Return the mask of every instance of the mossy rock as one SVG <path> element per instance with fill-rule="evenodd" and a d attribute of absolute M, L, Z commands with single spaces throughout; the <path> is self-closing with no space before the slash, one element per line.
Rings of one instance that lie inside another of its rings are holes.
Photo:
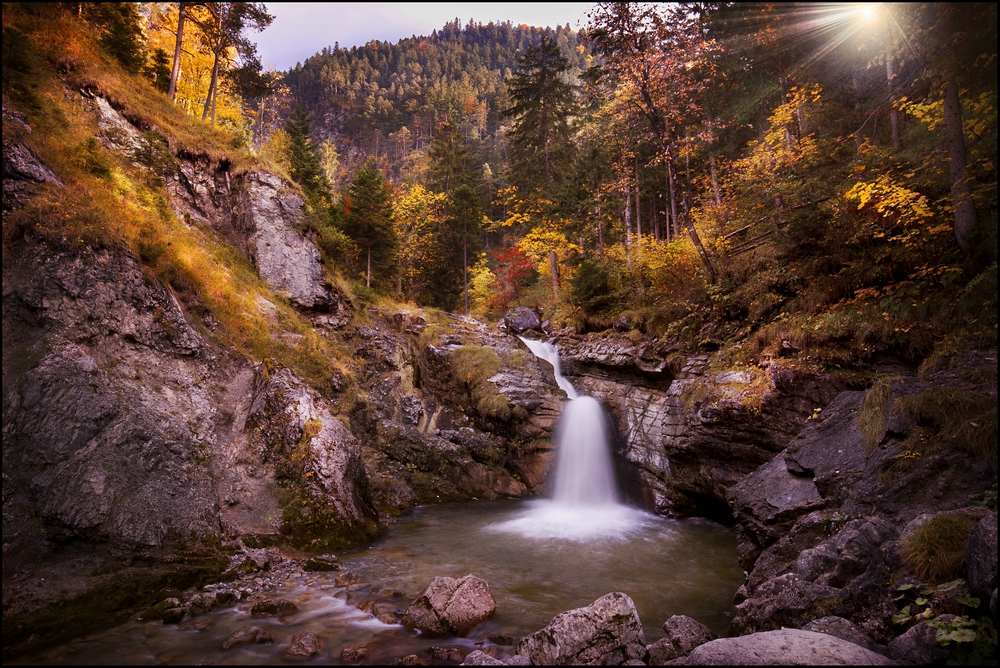
<path fill-rule="evenodd" d="M 139 614 L 139 619 L 146 621 L 161 621 L 167 624 L 175 624 L 180 622 L 184 614 L 184 610 L 179 599 L 171 597 L 163 600 Z"/>

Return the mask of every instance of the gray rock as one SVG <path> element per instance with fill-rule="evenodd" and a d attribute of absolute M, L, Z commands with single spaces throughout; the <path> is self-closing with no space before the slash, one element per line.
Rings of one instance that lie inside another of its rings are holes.
<path fill-rule="evenodd" d="M 966 559 L 969 586 L 972 593 L 984 601 L 990 597 L 991 593 L 997 589 L 998 535 L 996 513 L 990 513 L 975 525 L 969 535 Z"/>
<path fill-rule="evenodd" d="M 263 598 L 254 603 L 251 609 L 251 615 L 255 617 L 265 617 L 281 615 L 297 611 L 298 607 L 291 601 L 281 598 Z"/>
<path fill-rule="evenodd" d="M 838 616 L 828 616 L 811 621 L 802 630 L 827 634 L 869 649 L 875 652 L 875 644 L 870 636 L 853 622 Z"/>
<path fill-rule="evenodd" d="M 668 661 L 686 656 L 696 647 L 716 638 L 715 634 L 704 625 L 689 617 L 682 615 L 675 615 L 668 619 L 662 626 L 667 635 L 648 647 L 648 660 L 651 665 L 660 665 Z"/>
<path fill-rule="evenodd" d="M 487 620 L 494 614 L 496 605 L 486 581 L 473 575 L 467 575 L 459 579 L 444 577 L 438 577 L 409 605 L 402 619 L 402 625 L 418 629 L 429 635 L 463 635 L 479 624 Z"/>
<path fill-rule="evenodd" d="M 323 555 L 316 555 L 308 559 L 302 568 L 306 571 L 333 571 L 340 570 L 341 565 L 337 556 L 332 554 L 325 554 Z"/>
<path fill-rule="evenodd" d="M 508 665 L 502 661 L 491 656 L 480 650 L 475 650 L 468 654 L 460 665 L 467 666 L 501 666 Z"/>
<path fill-rule="evenodd" d="M 541 326 L 540 320 L 537 314 L 532 309 L 522 306 L 513 308 L 505 314 L 502 321 L 507 331 L 514 334 L 519 334 L 529 330 L 539 330 Z"/>
<path fill-rule="evenodd" d="M 782 629 L 732 638 L 718 639 L 699 646 L 688 655 L 686 665 L 892 665 L 891 660 L 859 645 L 825 634 L 795 629 Z"/>
<path fill-rule="evenodd" d="M 889 643 L 889 655 L 894 659 L 918 665 L 926 665 L 944 661 L 949 654 L 937 644 L 936 637 L 936 630 L 922 623 L 918 623 L 896 638 Z"/>
<path fill-rule="evenodd" d="M 323 645 L 322 640 L 314 632 L 308 631 L 300 631 L 293 635 L 284 653 L 285 658 L 294 659 L 303 659 L 312 657 L 318 654 L 322 651 Z"/>
<path fill-rule="evenodd" d="M 554 618 L 548 626 L 519 640 L 516 647 L 516 654 L 529 656 L 533 665 L 619 665 L 631 659 L 641 659 L 646 653 L 643 630 L 633 602 L 629 596 L 619 592 L 613 592 L 602 597 L 589 606 L 561 613 Z"/>
<path fill-rule="evenodd" d="M 240 629 L 229 635 L 222 643 L 222 649 L 228 650 L 234 647 L 255 644 L 269 644 L 273 642 L 273 637 L 271 633 L 259 626 L 248 626 Z"/>
<path fill-rule="evenodd" d="M 827 615 L 836 604 L 841 593 L 841 589 L 805 581 L 793 572 L 766 581 L 753 592 L 753 596 L 737 605 L 737 611 L 733 621 L 733 629 L 742 634 L 779 629 L 786 626 L 800 628 L 813 619 Z"/>

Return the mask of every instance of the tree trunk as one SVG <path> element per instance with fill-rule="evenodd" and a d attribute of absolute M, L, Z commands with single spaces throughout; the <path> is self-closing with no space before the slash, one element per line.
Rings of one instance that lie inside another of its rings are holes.
<path fill-rule="evenodd" d="M 468 279 L 467 245 L 467 232 L 464 233 L 463 240 L 463 274 L 464 296 L 464 315 L 468 315 L 469 311 Z"/>
<path fill-rule="evenodd" d="M 624 212 L 626 231 L 626 257 L 627 263 L 630 263 L 630 250 L 632 243 L 631 210 L 631 188 L 630 184 L 625 184 L 625 207 Z"/>
<path fill-rule="evenodd" d="M 176 94 L 176 89 L 181 71 L 180 67 L 184 26 L 186 17 L 186 3 L 180 1 L 178 4 L 179 11 L 175 46 L 170 81 L 167 94 L 170 100 L 174 101 Z"/>
<path fill-rule="evenodd" d="M 550 263 L 550 269 L 552 276 L 552 282 L 553 296 L 554 300 L 558 301 L 558 270 L 557 257 L 555 251 L 550 249 L 549 255 Z"/>
<path fill-rule="evenodd" d="M 599 194 L 595 203 L 596 234 L 597 232 L 597 249 L 598 255 L 603 261 L 604 253 L 603 224 L 601 217 Z"/>
<path fill-rule="evenodd" d="M 217 85 L 219 67 L 219 63 L 221 58 L 221 52 L 215 52 L 215 55 L 210 86 L 203 111 L 202 117 L 202 121 L 206 120 L 211 109 L 214 98 Z"/>
<path fill-rule="evenodd" d="M 717 272 L 707 252 L 702 243 L 689 214 L 689 209 L 685 199 L 685 213 L 684 218 L 688 233 L 698 252 L 704 265 L 710 276 L 710 282 L 714 283 L 717 278 Z"/>
<path fill-rule="evenodd" d="M 892 55 L 892 41 L 890 32 L 889 46 L 886 55 L 886 72 L 888 85 L 890 110 L 889 109 L 892 147 L 894 151 L 898 151 L 902 149 L 900 112 L 895 107 L 895 91 L 896 87 L 895 80 L 896 73 L 894 59 Z"/>
<path fill-rule="evenodd" d="M 967 253 L 972 251 L 974 244 L 974 236 L 977 225 L 977 214 L 972 197 L 971 189 L 966 173 L 967 157 L 957 82 L 952 74 L 945 88 L 944 99 L 944 110 L 951 190 L 955 214 L 954 227 L 956 240 L 960 248 Z"/>
<path fill-rule="evenodd" d="M 711 183 L 712 183 L 716 206 L 721 206 L 722 203 L 721 194 L 717 172 L 717 163 L 714 154 L 710 154 L 710 163 Z"/>
<path fill-rule="evenodd" d="M 676 239 L 680 232 L 680 225 L 678 213 L 678 209 L 676 191 L 676 179 L 672 161 L 668 154 L 667 160 L 668 176 L 671 218 L 673 223 L 672 238 Z"/>
<path fill-rule="evenodd" d="M 366 283 L 366 288 L 370 288 L 371 278 L 371 248 L 369 245 L 367 253 L 367 260 Z"/>
<path fill-rule="evenodd" d="M 637 238 L 637 255 L 641 255 L 642 239 L 641 216 L 639 182 L 638 159 L 636 156 L 635 161 L 635 182 L 636 180 L 635 197 L 636 224 Z"/>

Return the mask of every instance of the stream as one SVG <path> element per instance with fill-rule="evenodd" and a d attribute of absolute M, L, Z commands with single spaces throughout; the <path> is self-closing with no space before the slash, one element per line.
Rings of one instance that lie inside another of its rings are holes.
<path fill-rule="evenodd" d="M 522 501 L 481 502 L 425 506 L 392 524 L 385 538 L 361 552 L 341 555 L 342 567 L 360 574 L 358 587 L 373 591 L 391 588 L 403 592 L 397 607 L 402 611 L 435 577 L 474 574 L 487 581 L 496 600 L 496 615 L 463 638 L 428 638 L 399 625 L 382 623 L 349 602 L 347 588 L 333 585 L 338 572 L 290 573 L 267 595 L 292 600 L 300 610 L 281 617 L 251 618 L 247 601 L 199 615 L 180 624 L 132 621 L 19 661 L 37 665 L 141 665 L 195 663 L 229 665 L 258 665 L 280 663 L 345 664 L 341 653 L 345 647 L 366 647 L 363 664 L 382 664 L 412 653 L 433 664 L 460 664 L 460 655 L 494 645 L 503 652 L 513 652 L 510 640 L 545 627 L 557 613 L 588 605 L 607 592 L 622 591 L 635 602 L 649 644 L 663 636 L 661 624 L 672 615 L 684 613 L 725 636 L 733 610 L 733 595 L 745 577 L 736 559 L 736 540 L 732 530 L 707 520 L 668 520 L 624 506 L 616 506 L 619 516 L 603 518 L 620 528 L 597 536 L 557 530 L 571 524 L 549 500 Z M 310 629 L 323 639 L 324 650 L 310 660 L 286 660 L 283 654 L 293 633 Z M 274 643 L 221 649 L 227 635 L 248 625 L 261 625 L 273 635 Z"/>

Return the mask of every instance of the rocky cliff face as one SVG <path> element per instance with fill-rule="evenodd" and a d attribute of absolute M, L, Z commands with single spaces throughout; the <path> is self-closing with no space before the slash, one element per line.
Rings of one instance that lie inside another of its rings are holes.
<path fill-rule="evenodd" d="M 229 164 L 171 149 L 163 136 L 125 117 L 102 97 L 84 94 L 80 103 L 93 112 L 105 146 L 156 169 L 166 184 L 169 204 L 188 225 L 200 226 L 245 253 L 269 287 L 306 315 L 330 344 L 353 349 L 349 372 L 320 393 L 269 360 L 249 360 L 219 340 L 211 317 L 187 312 L 170 289 L 149 276 L 127 247 L 113 242 L 100 246 L 38 240 L 29 232 L 5 239 L 3 270 L 3 542 L 5 650 L 75 633 L 141 605 L 162 586 L 185 586 L 202 573 L 217 579 L 223 553 L 281 542 L 316 550 L 364 544 L 380 532 L 380 517 L 407 511 L 416 503 L 440 500 L 522 496 L 538 489 L 544 478 L 548 435 L 559 408 L 554 381 L 514 337 L 492 334 L 475 321 L 454 318 L 431 326 L 419 315 L 375 311 L 352 323 L 351 303 L 324 276 L 318 249 L 303 228 L 303 201 L 292 187 L 273 175 L 257 171 L 234 172 Z M 18 138 L 31 131 L 21 117 L 4 108 L 4 210 L 14 210 L 27 204 L 38 184 L 62 187 L 57 177 Z"/>
<path fill-rule="evenodd" d="M 564 334 L 555 338 L 560 347 L 564 372 L 582 392 L 600 398 L 614 412 L 621 438 L 620 453 L 639 469 L 641 482 L 647 503 L 663 513 L 727 513 L 725 491 L 782 449 L 803 428 L 814 409 L 824 407 L 842 387 L 836 380 L 773 363 L 767 370 L 711 371 L 711 356 L 677 357 L 662 343 L 645 340 L 634 342 L 624 334 L 592 334 L 579 337 Z"/>

